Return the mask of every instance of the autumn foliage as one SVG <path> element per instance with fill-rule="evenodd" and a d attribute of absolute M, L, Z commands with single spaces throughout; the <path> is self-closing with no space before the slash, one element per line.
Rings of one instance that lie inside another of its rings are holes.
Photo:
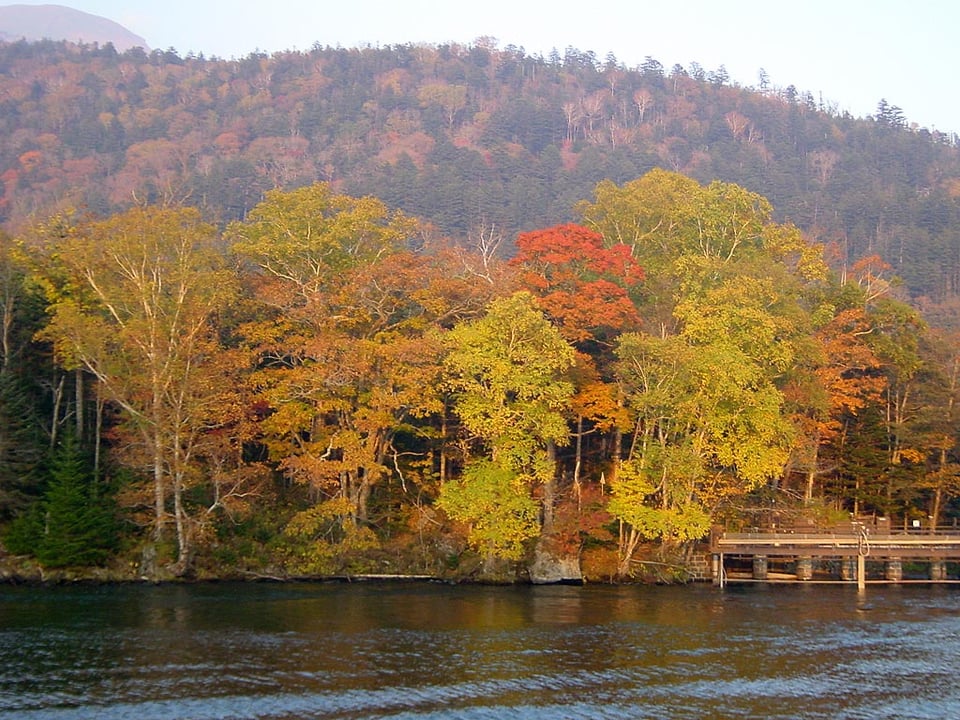
<path fill-rule="evenodd" d="M 680 558 L 717 522 L 750 523 L 743 509 L 775 505 L 780 513 L 815 521 L 831 507 L 858 513 L 954 515 L 958 493 L 957 356 L 954 339 L 930 333 L 915 310 L 897 298 L 889 269 L 875 259 L 831 271 L 818 247 L 792 226 L 775 223 L 767 200 L 732 184 L 698 182 L 659 169 L 621 186 L 607 182 L 579 206 L 583 224 L 563 224 L 519 234 L 511 260 L 500 257 L 493 233 L 480 233 L 474 245 L 440 238 L 433 227 L 372 197 L 352 197 L 325 182 L 269 192 L 239 220 L 219 229 L 182 205 L 144 206 L 102 219 L 58 215 L 2 248 L 0 507 L 14 539 L 38 532 L 40 511 L 58 498 L 44 496 L 42 441 L 29 446 L 32 429 L 56 448 L 69 430 L 93 460 L 76 497 L 110 497 L 128 523 L 125 544 L 142 575 L 239 572 L 298 575 L 384 571 L 469 574 L 494 559 L 521 562 L 541 553 L 586 558 L 607 577 L 632 575 L 641 549 Z M 439 88 L 421 98 L 456 124 L 463 97 Z M 18 172 L 37 172 L 43 157 L 24 154 Z M 155 162 L 163 147 L 140 147 L 142 162 Z M 217 145 L 228 154 L 239 139 L 222 134 Z M 178 192 L 158 171 L 156 191 Z M 51 373 L 34 382 L 37 366 Z"/>
<path fill-rule="evenodd" d="M 638 286 L 644 276 L 643 270 L 633 258 L 629 246 L 621 243 L 605 247 L 603 235 L 582 226 L 570 224 L 519 234 L 516 242 L 517 254 L 512 263 L 521 268 L 520 281 L 537 294 L 541 308 L 557 325 L 567 341 L 578 343 L 590 339 L 596 340 L 611 339 L 621 332 L 638 328 L 641 322 L 638 310 L 630 296 L 630 291 Z"/>

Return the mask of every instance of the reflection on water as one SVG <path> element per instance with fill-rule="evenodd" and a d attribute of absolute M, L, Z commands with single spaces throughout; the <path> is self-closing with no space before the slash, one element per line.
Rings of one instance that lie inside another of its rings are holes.
<path fill-rule="evenodd" d="M 945 586 L 878 587 L 863 594 L 845 586 L 653 587 L 486 587 L 366 583 L 357 584 L 233 584 L 52 588 L 0 587 L 0 716 L 7 718 L 135 718 L 139 720 L 182 718 L 516 718 L 960 718 L 960 689 L 954 679 L 960 663 L 960 593 Z"/>

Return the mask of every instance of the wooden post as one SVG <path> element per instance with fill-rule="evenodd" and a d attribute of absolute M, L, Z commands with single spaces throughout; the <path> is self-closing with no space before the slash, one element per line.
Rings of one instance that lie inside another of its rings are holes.
<path fill-rule="evenodd" d="M 947 576 L 946 569 L 946 563 L 940 560 L 931 560 L 930 565 L 930 579 L 934 582 L 940 582 L 946 580 Z"/>
<path fill-rule="evenodd" d="M 753 579 L 758 580 L 767 580 L 768 576 L 768 560 L 767 556 L 761 555 L 755 555 L 753 558 Z"/>
<path fill-rule="evenodd" d="M 898 559 L 889 559 L 886 564 L 886 579 L 891 582 L 898 583 L 902 581 L 903 577 L 902 564 L 901 560 L 897 558 Z"/>
<path fill-rule="evenodd" d="M 857 561 L 852 557 L 843 557 L 841 560 L 841 580 L 846 581 L 855 581 L 857 578 Z"/>
<path fill-rule="evenodd" d="M 858 554 L 857 559 L 857 579 L 858 589 L 864 589 L 866 580 L 865 555 Z"/>

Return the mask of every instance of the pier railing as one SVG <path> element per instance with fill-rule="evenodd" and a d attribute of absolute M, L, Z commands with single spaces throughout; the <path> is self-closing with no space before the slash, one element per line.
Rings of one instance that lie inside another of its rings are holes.
<path fill-rule="evenodd" d="M 960 560 L 960 528 L 953 527 L 914 529 L 892 529 L 881 531 L 865 526 L 850 526 L 824 529 L 794 529 L 782 528 L 744 532 L 715 531 L 711 537 L 711 551 L 715 553 L 783 555 L 811 554 L 817 556 L 844 556 L 864 553 L 886 557 L 927 557 L 934 556 Z"/>
<path fill-rule="evenodd" d="M 752 559 L 752 580 L 770 580 L 769 564 L 777 558 L 794 566 L 796 579 L 807 580 L 814 576 L 814 563 L 841 560 L 844 579 L 855 578 L 861 585 L 866 579 L 868 561 L 881 561 L 887 564 L 886 577 L 888 581 L 899 582 L 902 578 L 902 561 L 917 561 L 928 564 L 932 581 L 948 581 L 947 564 L 960 562 L 960 527 L 891 528 L 888 524 L 877 528 L 860 522 L 828 528 L 768 528 L 737 532 L 730 532 L 718 527 L 711 532 L 710 547 L 714 560 L 713 578 L 722 586 L 728 577 L 725 558 Z"/>

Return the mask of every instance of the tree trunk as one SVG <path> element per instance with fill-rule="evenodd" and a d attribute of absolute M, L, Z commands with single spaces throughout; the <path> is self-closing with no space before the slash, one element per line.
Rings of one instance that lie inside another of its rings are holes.
<path fill-rule="evenodd" d="M 82 367 L 77 367 L 75 371 L 75 395 L 76 411 L 76 437 L 78 442 L 82 444 L 85 436 L 85 404 L 84 400 L 85 390 L 83 371 Z"/>
<path fill-rule="evenodd" d="M 544 488 L 542 514 L 543 518 L 542 529 L 542 534 L 548 534 L 552 531 L 554 522 L 554 508 L 556 500 L 557 481 L 556 478 L 556 447 L 554 442 L 548 441 L 546 449 L 548 460 L 548 473 L 544 480 Z"/>
<path fill-rule="evenodd" d="M 447 456 L 446 451 L 447 429 L 447 407 L 445 401 L 441 419 L 440 444 L 439 471 L 439 481 L 441 486 L 446 482 L 447 476 Z"/>
<path fill-rule="evenodd" d="M 614 432 L 613 446 L 611 456 L 611 477 L 609 481 L 611 483 L 616 481 L 618 472 L 622 457 L 623 434 L 621 429 L 617 426 Z M 618 407 L 622 409 L 623 405 L 622 397 L 618 399 Z"/>
<path fill-rule="evenodd" d="M 641 538 L 638 532 L 633 528 L 627 526 L 622 520 L 620 523 L 619 556 L 618 568 L 617 572 L 619 577 L 628 577 L 631 573 L 631 561 Z"/>
<path fill-rule="evenodd" d="M 934 532 L 939 522 L 939 517 L 941 509 L 943 497 L 943 476 L 947 463 L 947 452 L 945 447 L 941 447 L 939 455 L 939 465 L 937 477 L 938 477 L 931 505 L 930 513 L 931 523 L 931 530 Z"/>
<path fill-rule="evenodd" d="M 580 473 L 582 461 L 583 416 L 578 414 L 577 423 L 577 429 L 575 449 L 575 462 L 573 476 L 573 483 L 577 498 L 577 510 L 581 511 L 581 494 Z"/>
<path fill-rule="evenodd" d="M 165 496 L 163 470 L 163 450 L 159 434 L 154 427 L 153 438 L 153 468 L 154 490 L 154 503 L 155 515 L 154 540 L 159 542 L 162 538 L 165 515 Z"/>
<path fill-rule="evenodd" d="M 357 491 L 356 504 L 356 518 L 359 523 L 366 523 L 368 519 L 368 504 L 372 488 L 369 479 L 369 473 L 364 472 Z"/>
<path fill-rule="evenodd" d="M 102 429 L 103 419 L 104 402 L 100 392 L 101 386 L 99 381 L 96 386 L 96 415 L 94 433 L 94 478 L 99 481 L 100 477 Z"/>
<path fill-rule="evenodd" d="M 189 524 L 182 502 L 183 484 L 181 473 L 177 473 L 173 483 L 174 511 L 178 548 L 178 556 L 174 568 L 175 574 L 179 576 L 186 574 L 190 565 L 190 557 L 192 551 Z"/>
<path fill-rule="evenodd" d="M 939 518 L 942 500 L 942 483 L 938 481 L 934 494 L 930 511 L 931 523 L 931 532 L 934 532 L 939 522 Z"/>
<path fill-rule="evenodd" d="M 51 421 L 50 444 L 51 449 L 55 448 L 58 438 L 58 433 L 60 421 L 60 410 L 63 398 L 65 375 L 61 375 L 59 382 L 53 390 L 53 407 Z"/>

